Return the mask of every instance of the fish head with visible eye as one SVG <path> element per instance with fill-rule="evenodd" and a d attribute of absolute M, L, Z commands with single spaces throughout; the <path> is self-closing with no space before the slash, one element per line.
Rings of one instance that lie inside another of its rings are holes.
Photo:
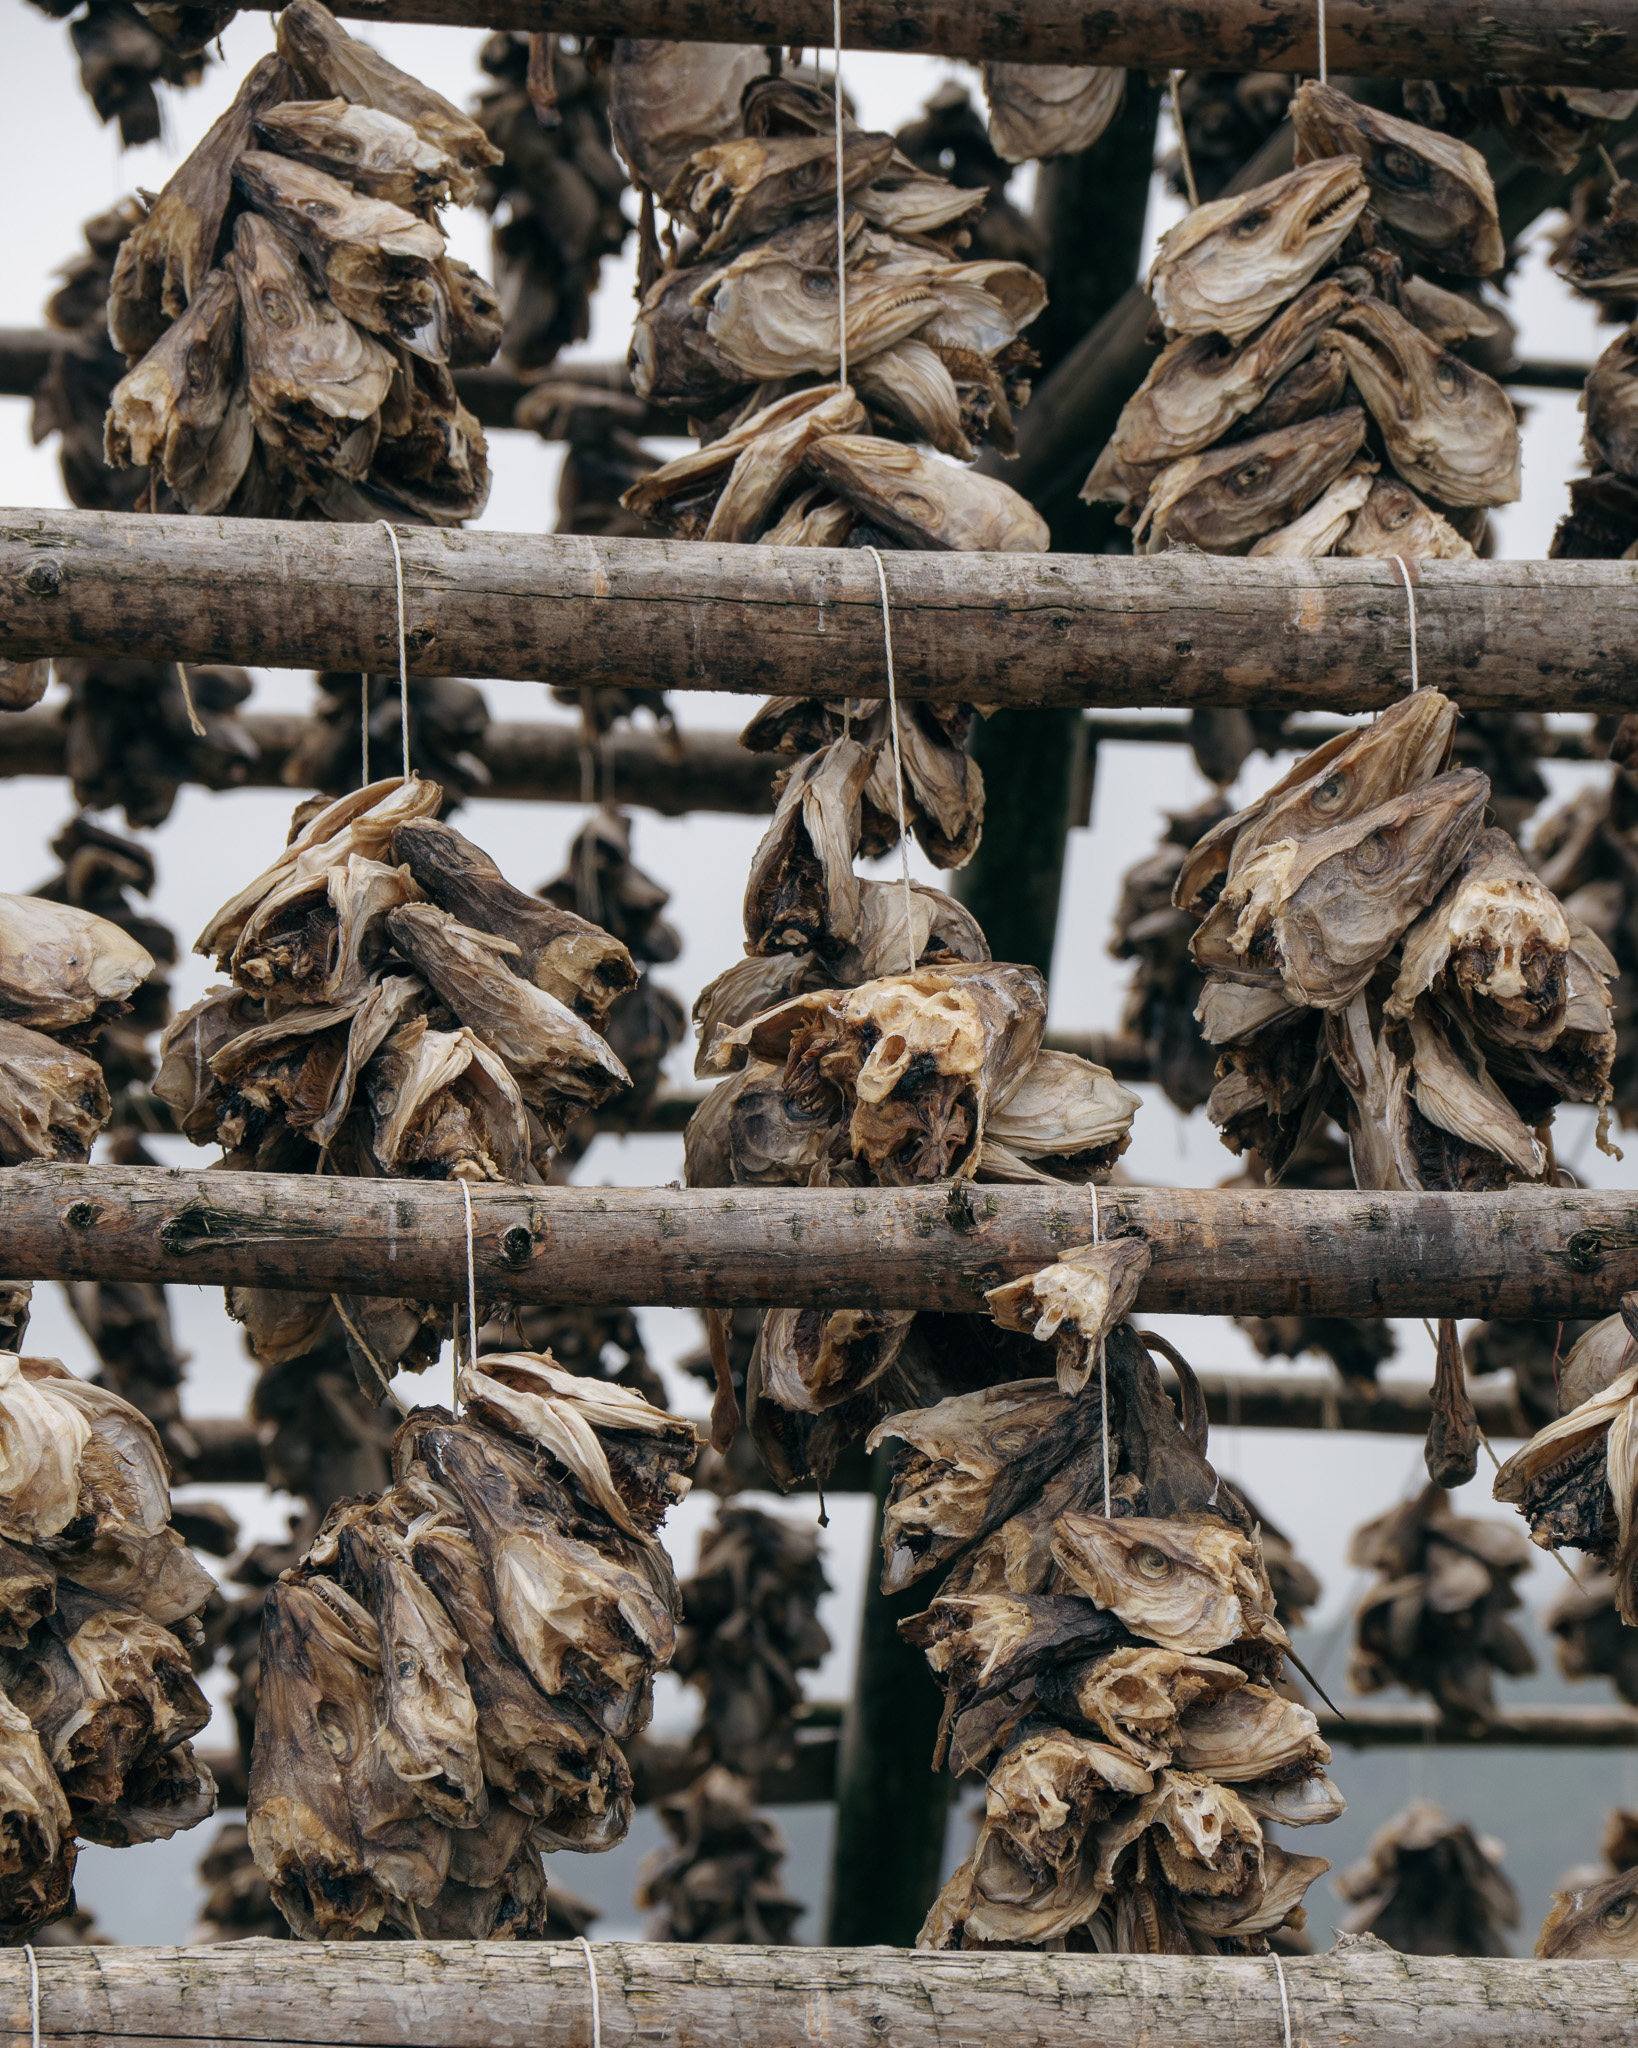
<path fill-rule="evenodd" d="M 1212 553 L 1238 552 L 1262 534 L 1286 523 L 1309 505 L 1337 478 L 1363 445 L 1367 419 L 1360 407 L 1349 408 L 1243 442 L 1226 444 L 1174 462 L 1156 478 L 1133 535 L 1146 553 L 1157 553 L 1173 542 L 1187 542 Z"/>
<path fill-rule="evenodd" d="M 1219 333 L 1238 345 L 1307 284 L 1340 247 L 1366 205 L 1369 192 L 1358 158 L 1346 156 L 1308 165 L 1239 196 L 1213 201 L 1197 208 L 1162 238 L 1149 278 L 1149 290 L 1170 333 Z"/>
<path fill-rule="evenodd" d="M 694 303 L 709 306 L 705 330 L 718 352 L 750 380 L 769 381 L 804 373 L 835 374 L 840 360 L 841 315 L 832 234 L 828 253 L 805 246 L 809 238 L 788 242 L 783 234 L 745 251 L 695 289 Z M 923 281 L 898 275 L 877 276 L 853 270 L 848 274 L 846 314 L 849 358 L 857 364 L 909 337 L 939 312 L 939 301 Z"/>
<path fill-rule="evenodd" d="M 1457 713 L 1455 705 L 1435 689 L 1424 689 L 1397 701 L 1371 725 L 1353 734 L 1339 752 L 1323 763 L 1314 775 L 1282 795 L 1236 844 L 1234 865 L 1238 865 L 1261 845 L 1284 837 L 1302 841 L 1343 824 L 1386 801 L 1434 779 L 1450 759 Z"/>
<path fill-rule="evenodd" d="M 1538 1959 L 1567 1960 L 1638 1960 L 1638 1866 L 1594 1886 L 1555 1893 L 1533 1951 Z"/>
<path fill-rule="evenodd" d="M 869 435 L 847 434 L 821 437 L 808 451 L 807 463 L 866 518 L 877 521 L 912 548 L 994 552 L 1045 551 L 1051 539 L 1045 522 L 1021 495 L 1004 482 L 938 459 L 901 443 Z"/>
<path fill-rule="evenodd" d="M 1474 560 L 1472 545 L 1406 485 L 1391 477 L 1379 477 L 1335 551 L 1339 555 L 1366 558 L 1439 559 Z"/>
<path fill-rule="evenodd" d="M 682 215 L 702 238 L 701 255 L 709 256 L 741 244 L 833 203 L 836 189 L 836 151 L 830 136 L 745 137 L 717 143 L 695 154 L 683 168 L 663 201 L 671 212 Z M 854 132 L 845 142 L 843 168 L 844 191 L 852 193 L 885 170 L 894 150 L 891 136 Z"/>
<path fill-rule="evenodd" d="M 1346 152 L 1360 161 L 1374 210 L 1400 239 L 1450 273 L 1482 277 L 1500 269 L 1505 259 L 1505 243 L 1499 223 L 1494 185 L 1484 157 L 1470 145 L 1407 120 L 1358 103 L 1331 86 L 1309 81 L 1300 87 L 1291 105 L 1300 161 L 1325 160 Z"/>
<path fill-rule="evenodd" d="M 1451 506 L 1483 506 L 1516 501 L 1520 493 L 1520 447 L 1516 414 L 1502 386 L 1439 346 L 1411 321 L 1381 300 L 1365 300 L 1340 317 L 1323 338 L 1321 346 L 1342 352 L 1354 383 L 1380 428 L 1391 460 L 1404 481 Z"/>

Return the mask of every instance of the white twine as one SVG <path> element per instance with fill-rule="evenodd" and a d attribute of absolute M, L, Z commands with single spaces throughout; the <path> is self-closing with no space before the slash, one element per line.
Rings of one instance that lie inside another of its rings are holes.
<path fill-rule="evenodd" d="M 1277 1951 L 1271 1949 L 1271 1958 L 1274 1962 L 1279 1985 L 1284 2038 L 1284 2048 L 1292 2048 L 1292 2031 L 1289 2002 L 1281 1957 Z"/>
<path fill-rule="evenodd" d="M 1176 131 L 1180 158 L 1189 205 L 1191 211 L 1199 207 L 1199 194 L 1188 143 L 1180 99 L 1179 86 L 1183 71 L 1173 68 L 1169 75 L 1170 100 L 1174 127 Z"/>
<path fill-rule="evenodd" d="M 915 972 L 916 956 L 912 910 L 912 896 L 900 745 L 895 673 L 892 644 L 889 593 L 883 560 L 878 550 L 871 545 L 867 550 L 875 562 L 881 595 L 890 723 L 890 738 L 894 770 L 900 857 L 906 927 L 907 973 Z"/>
<path fill-rule="evenodd" d="M 1107 1392 L 1106 1339 L 1100 1338 L 1098 1344 L 1098 1361 L 1100 1400 L 1100 1417 L 1104 1512 L 1105 1520 L 1112 1517 L 1110 1468 L 1110 1447 Z M 1095 1246 L 1101 1243 L 1101 1224 L 1097 1186 L 1095 1182 L 1088 1182 L 1091 1197 L 1093 1240 Z"/>
<path fill-rule="evenodd" d="M 1413 585 L 1409 569 L 1403 558 L 1396 555 L 1389 558 L 1396 564 L 1403 582 L 1408 603 L 1410 639 L 1411 673 L 1411 688 L 1413 693 L 1420 689 L 1417 620 Z"/>
<path fill-rule="evenodd" d="M 836 259 L 839 332 L 838 388 L 845 389 L 848 383 L 848 346 L 846 316 L 845 256 L 844 137 L 842 91 L 840 74 L 841 44 L 841 0 L 833 0 L 833 81 L 837 235 L 837 255 Z"/>
<path fill-rule="evenodd" d="M 1318 58 L 1318 78 L 1323 86 L 1328 83 L 1327 41 L 1325 0 L 1317 0 Z M 1287 2038 L 1289 2044 L 1289 2028 Z"/>
<path fill-rule="evenodd" d="M 584 1953 L 590 1990 L 592 2017 L 592 2048 L 601 2048 L 600 2009 L 598 1988 L 593 1949 L 584 1935 L 575 1938 Z"/>
<path fill-rule="evenodd" d="M 186 710 L 194 736 L 203 739 L 208 737 L 207 731 L 196 710 L 186 666 L 178 660 L 176 665 Z"/>
<path fill-rule="evenodd" d="M 464 1202 L 467 1278 L 468 1322 L 468 1355 L 470 1368 L 476 1372 L 478 1362 L 475 1283 L 474 1227 L 470 1184 L 463 1178 L 459 1183 Z M 459 1343 L 454 1346 L 456 1391 L 454 1405 L 457 1416 L 459 1412 L 458 1378 L 459 1374 Z"/>
<path fill-rule="evenodd" d="M 360 716 L 361 720 L 361 788 L 367 787 L 370 779 L 369 768 L 369 685 L 370 681 L 368 673 L 362 673 L 361 678 Z"/>
<path fill-rule="evenodd" d="M 24 1943 L 23 1948 L 28 1961 L 30 1980 L 30 2012 L 32 2048 L 40 2048 L 39 1980 L 36 1955 L 32 1945 Z"/>
<path fill-rule="evenodd" d="M 394 555 L 397 605 L 397 634 L 400 693 L 402 759 L 402 775 L 406 783 L 410 778 L 410 754 L 404 583 L 402 558 L 398 538 L 392 525 L 386 519 L 375 522 L 387 535 Z"/>

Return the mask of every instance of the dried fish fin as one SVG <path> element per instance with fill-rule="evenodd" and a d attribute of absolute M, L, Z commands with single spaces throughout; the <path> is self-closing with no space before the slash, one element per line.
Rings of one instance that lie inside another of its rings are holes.
<path fill-rule="evenodd" d="M 1443 1318 L 1439 1321 L 1435 1375 L 1432 1388 L 1432 1409 L 1424 1452 L 1428 1473 L 1434 1484 L 1449 1489 L 1467 1484 L 1476 1474 L 1479 1436 L 1477 1419 L 1466 1384 L 1462 1355 L 1454 1320 Z"/>

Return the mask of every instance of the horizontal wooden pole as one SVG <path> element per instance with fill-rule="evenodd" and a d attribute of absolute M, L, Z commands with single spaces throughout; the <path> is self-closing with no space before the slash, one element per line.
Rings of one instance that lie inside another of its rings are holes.
<path fill-rule="evenodd" d="M 1093 1234 L 1090 1190 L 955 1185 L 916 1190 L 481 1187 L 473 1190 L 479 1287 L 521 1301 L 693 1306 L 741 1302 L 966 1310 L 981 1307 L 985 1289 L 1037 1268 Z M 1638 1280 L 1638 1195 L 1520 1188 L 1493 1195 L 1366 1194 L 1293 1190 L 1120 1189 L 1100 1195 L 1103 1233 L 1142 1235 L 1154 1259 L 1137 1302 L 1142 1312 L 1566 1317 L 1606 1314 Z M 125 1279 L 349 1291 L 453 1301 L 464 1294 L 466 1271 L 459 1190 L 439 1183 L 135 1167 L 41 1165 L 7 1170 L 0 1212 L 0 1271 L 47 1279 Z"/>
<path fill-rule="evenodd" d="M 1003 2041 L 1011 2048 L 1224 2048 L 1267 2048 L 1282 2041 L 1282 1993 L 1288 1999 L 1291 2038 L 1375 2048 L 1606 2048 L 1631 2042 L 1638 1962 L 1551 1963 L 1404 1956 L 1375 1941 L 1344 1942 L 1328 1955 L 1285 1958 L 1283 1981 L 1268 1959 L 777 1947 L 563 1942 L 292 1944 L 255 1941 L 200 1948 L 40 1948 L 37 1959 L 41 2048 L 207 2041 L 221 2048 L 277 2043 L 317 2048 L 590 2048 L 595 2029 L 607 2048 L 691 2048 L 706 2041 L 761 2048 L 818 2040 L 830 2048 L 958 2048 Z M 15 1951 L 0 1980 L 0 2034 L 30 2039 L 30 1967 Z"/>
<path fill-rule="evenodd" d="M 1274 1364 L 1256 1375 L 1199 1373 L 1209 1422 L 1216 1427 L 1317 1431 L 1341 1431 L 1413 1437 L 1425 1435 L 1432 1408 L 1429 1388 L 1394 1382 L 1375 1386 L 1350 1382 L 1335 1374 L 1298 1373 Z M 1491 1438 L 1530 1435 L 1534 1431 L 1519 1412 L 1513 1390 L 1480 1382 L 1469 1389 L 1481 1425 Z M 1172 1376 L 1162 1367 L 1162 1380 L 1171 1386 Z M 1432 1377 L 1431 1351 L 1427 1370 Z"/>
<path fill-rule="evenodd" d="M 1381 708 L 1404 693 L 1411 669 L 1407 601 L 1389 561 L 968 554 L 895 553 L 888 564 L 898 688 L 905 697 L 1011 705 L 1249 705 L 1276 710 Z M 884 697 L 881 602 L 873 564 L 861 552 L 404 529 L 408 664 L 417 673 L 522 677 L 579 685 L 803 693 L 822 675 L 833 689 Z M 0 656 L 17 659 L 86 654 L 380 671 L 395 661 L 398 628 L 390 549 L 374 527 L 30 510 L 0 514 Z M 1626 562 L 1421 562 L 1416 606 L 1422 679 L 1454 691 L 1465 709 L 1627 709 L 1638 703 L 1638 574 Z"/>
<path fill-rule="evenodd" d="M 1048 64 L 1317 71 L 1320 67 L 1316 11 L 1310 0 L 1109 0 L 1093 8 L 1081 0 L 1030 0 L 1022 7 L 993 0 L 843 0 L 841 37 L 848 48 Z M 1629 0 L 1606 0 L 1596 9 L 1571 7 L 1566 0 L 1327 0 L 1327 55 L 1331 72 L 1615 86 L 1638 83 L 1638 8 Z M 831 0 L 339 0 L 336 12 L 349 17 L 620 36 L 831 46 Z"/>
<path fill-rule="evenodd" d="M 1354 1749 L 1399 1747 L 1420 1744 L 1461 1747 L 1601 1748 L 1638 1748 L 1638 1710 L 1630 1707 L 1522 1704 L 1499 1709 L 1489 1723 L 1452 1723 L 1442 1720 L 1430 1703 L 1413 1701 L 1386 1705 L 1349 1703 L 1345 1716 L 1322 1707 L 1315 1709 L 1321 1732 L 1328 1742 Z"/>

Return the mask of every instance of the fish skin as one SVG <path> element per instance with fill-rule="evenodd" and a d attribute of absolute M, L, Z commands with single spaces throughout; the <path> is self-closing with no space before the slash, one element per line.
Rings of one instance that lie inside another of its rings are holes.
<path fill-rule="evenodd" d="M 188 309 L 113 390 L 105 425 L 105 455 L 112 465 L 156 466 L 191 513 L 218 513 L 227 504 L 249 464 L 254 438 L 247 393 L 240 372 L 238 292 L 233 278 L 220 267 L 207 274 Z"/>
<path fill-rule="evenodd" d="M 1161 238 L 1147 284 L 1169 335 L 1218 333 L 1237 346 L 1299 292 L 1336 253 L 1366 206 L 1369 193 L 1358 158 L 1340 157 L 1299 169 L 1237 197 L 1212 201 L 1196 208 Z"/>
<path fill-rule="evenodd" d="M 1176 542 L 1220 553 L 1242 552 L 1254 540 L 1301 514 L 1349 466 L 1364 444 L 1367 420 L 1362 408 L 1352 407 L 1244 442 L 1229 444 L 1184 458 L 1159 472 L 1133 533 L 1145 553 L 1156 554 Z"/>
<path fill-rule="evenodd" d="M 1469 560 L 1476 559 L 1472 545 L 1401 480 L 1391 475 L 1379 477 L 1334 551 L 1342 557 Z M 1341 355 L 1331 357 L 1341 365 Z"/>
<path fill-rule="evenodd" d="M 1004 483 L 933 459 L 923 451 L 873 436 L 848 435 L 823 437 L 808 450 L 807 464 L 865 517 L 878 522 L 910 548 L 1043 553 L 1051 543 L 1047 524 L 1023 496 Z"/>
<path fill-rule="evenodd" d="M 609 76 L 609 119 L 614 142 L 635 180 L 656 194 L 665 193 L 694 152 L 740 134 L 742 95 L 767 69 L 767 56 L 762 46 L 630 38 L 616 40 Z"/>
<path fill-rule="evenodd" d="M 1487 276 L 1501 269 L 1506 253 L 1490 171 L 1480 152 L 1457 138 L 1358 103 L 1335 88 L 1310 80 L 1301 84 L 1290 106 L 1300 164 L 1347 154 L 1359 160 L 1369 186 L 1372 207 L 1402 241 L 1446 272 L 1469 277 Z"/>
<path fill-rule="evenodd" d="M 324 100 L 292 101 L 268 109 L 254 119 L 254 132 L 263 146 L 282 156 L 330 174 L 371 197 L 405 207 L 434 204 L 447 200 L 458 171 L 441 149 L 422 139 L 409 123 L 384 110 L 357 105 L 339 97 Z"/>
<path fill-rule="evenodd" d="M 833 136 L 760 138 L 746 136 L 713 144 L 691 156 L 661 200 L 669 212 L 687 222 L 700 238 L 700 256 L 714 257 L 788 224 L 793 218 L 834 207 L 836 199 L 836 156 Z M 844 138 L 842 192 L 850 198 L 885 170 L 895 148 L 891 136 L 855 130 Z"/>
<path fill-rule="evenodd" d="M 1390 460 L 1405 483 L 1451 506 L 1485 506 L 1516 502 L 1521 490 L 1519 432 L 1513 405 L 1500 385 L 1436 344 L 1411 321 L 1380 300 L 1363 301 L 1332 324 L 1321 345 L 1342 352 L 1354 383 L 1381 430 Z"/>
<path fill-rule="evenodd" d="M 1589 1887 L 1554 1893 L 1533 1951 L 1536 1958 L 1554 1960 L 1630 1960 L 1638 1956 L 1638 1868 L 1631 1869 Z"/>
<path fill-rule="evenodd" d="M 1579 404 L 1585 416 L 1584 447 L 1589 463 L 1627 477 L 1638 477 L 1638 325 L 1624 330 L 1599 357 L 1588 376 Z"/>
<path fill-rule="evenodd" d="M 1033 65 L 986 61 L 982 68 L 985 95 L 989 109 L 989 138 L 1000 158 L 1012 164 L 1079 154 L 1090 148 L 1105 131 L 1122 103 L 1126 80 L 1124 70 L 1110 67 Z"/>

